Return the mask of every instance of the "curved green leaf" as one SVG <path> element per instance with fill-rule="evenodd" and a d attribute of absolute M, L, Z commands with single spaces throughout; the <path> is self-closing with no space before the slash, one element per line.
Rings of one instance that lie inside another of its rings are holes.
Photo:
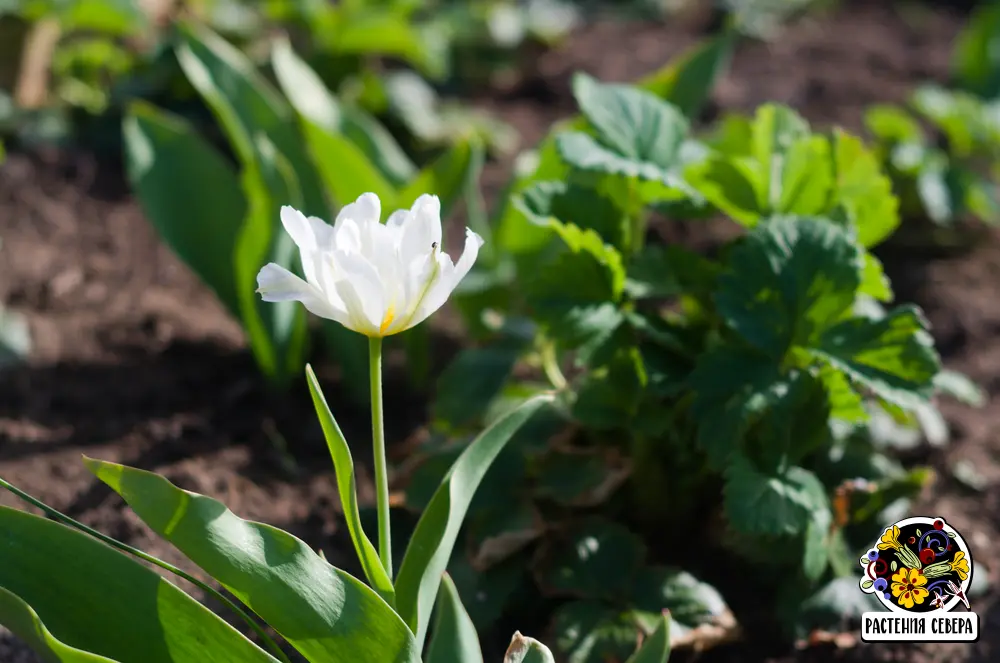
<path fill-rule="evenodd" d="M 425 659 L 427 663 L 483 663 L 483 656 L 475 626 L 462 603 L 456 587 L 447 572 L 442 578 L 442 590 L 438 595 L 435 626 Z"/>
<path fill-rule="evenodd" d="M 720 277 L 716 303 L 720 313 L 730 326 L 749 342 L 773 357 L 782 357 L 792 345 L 808 346 L 817 341 L 820 333 L 837 321 L 852 305 L 861 283 L 863 260 L 861 251 L 842 228 L 822 219 L 783 218 L 766 221 L 753 230 L 732 252 L 730 259 L 731 271 Z"/>
<path fill-rule="evenodd" d="M 363 193 L 372 192 L 379 196 L 383 206 L 388 207 L 397 195 L 396 190 L 376 169 L 361 149 L 341 134 L 328 131 L 303 117 L 301 121 L 307 146 L 314 159 L 323 182 L 338 206 L 343 206 L 352 202 Z"/>
<path fill-rule="evenodd" d="M 16 595 L 0 587 L 0 622 L 20 638 L 34 651 L 46 660 L 55 663 L 117 663 L 111 659 L 66 645 L 53 636 L 33 609 Z"/>
<path fill-rule="evenodd" d="M 256 646 L 219 617 L 151 569 L 86 534 L 44 518 L 7 507 L 0 507 L 0 621 L 50 661 L 69 663 L 113 660 L 123 663 L 237 663 L 275 663 L 275 659 Z M 90 658 L 73 650 L 94 652 Z"/>
<path fill-rule="evenodd" d="M 279 232 L 275 220 L 279 218 L 281 206 L 286 204 L 301 208 L 302 196 L 293 169 L 266 136 L 260 135 L 254 140 L 256 158 L 244 166 L 242 177 L 243 188 L 249 205 L 247 218 L 237 240 L 234 261 L 234 268 L 243 321 L 254 356 L 265 374 L 283 385 L 300 369 L 304 359 L 308 330 L 305 310 L 294 301 L 267 303 L 256 295 L 255 278 L 262 264 L 273 262 L 291 270 L 296 270 L 297 250 L 290 236 L 284 232 Z"/>
<path fill-rule="evenodd" d="M 464 519 L 476 490 L 495 458 L 522 425 L 542 407 L 553 400 L 552 394 L 541 394 L 528 400 L 498 420 L 470 443 L 448 472 L 419 520 L 406 551 L 396 582 L 396 610 L 415 634 L 418 644 L 424 642 L 432 610 L 439 588 L 442 575 L 450 558 Z"/>
<path fill-rule="evenodd" d="M 179 27 L 180 40 L 176 48 L 177 59 L 188 79 L 214 113 L 243 163 L 248 163 L 255 158 L 254 141 L 258 135 L 266 135 L 292 167 L 302 190 L 304 214 L 324 217 L 330 212 L 319 178 L 302 141 L 292 109 L 280 95 L 258 72 L 240 51 L 204 26 L 185 23 Z"/>
<path fill-rule="evenodd" d="M 276 39 L 272 49 L 271 64 L 278 84 L 292 106 L 300 115 L 329 131 L 340 131 L 343 118 L 339 103 L 315 71 L 294 52 L 287 38 Z"/>
<path fill-rule="evenodd" d="M 86 465 L 95 475 L 121 495 L 143 521 L 258 614 L 310 661 L 328 663 L 420 663 L 419 649 L 406 625 L 374 591 L 348 574 L 328 564 L 301 540 L 278 528 L 241 519 L 216 500 L 180 489 L 157 474 L 85 457 Z"/>
<path fill-rule="evenodd" d="M 670 624 L 671 620 L 669 612 L 665 611 L 661 614 L 656 630 L 645 641 L 640 648 L 626 663 L 667 663 L 671 652 L 670 639 Z"/>
<path fill-rule="evenodd" d="M 237 240 L 247 212 L 247 206 L 236 174 L 223 157 L 198 136 L 191 126 L 178 117 L 159 110 L 143 102 L 134 102 L 123 123 L 126 167 L 130 183 L 143 209 L 160 236 L 215 294 L 234 316 L 241 316 L 239 289 L 236 284 L 233 263 Z"/>
<path fill-rule="evenodd" d="M 471 178 L 478 178 L 482 162 L 482 146 L 475 140 L 463 140 L 452 147 L 423 169 L 399 192 L 394 204 L 395 208 L 409 208 L 420 195 L 426 193 L 433 193 L 441 199 L 441 217 L 446 219 L 454 204 L 464 191 L 467 181 Z"/>
<path fill-rule="evenodd" d="M 363 530 L 360 518 L 353 461 L 349 446 L 327 403 L 311 366 L 306 365 L 306 374 L 311 396 L 334 464 L 341 506 L 357 555 L 368 580 L 376 591 L 391 605 L 394 600 L 393 584 L 381 563 L 376 549 Z"/>

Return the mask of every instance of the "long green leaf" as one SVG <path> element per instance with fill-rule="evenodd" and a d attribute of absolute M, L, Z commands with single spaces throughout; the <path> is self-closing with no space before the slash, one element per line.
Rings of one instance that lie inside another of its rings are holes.
<path fill-rule="evenodd" d="M 477 139 L 460 141 L 423 169 L 399 192 L 394 204 L 395 208 L 409 208 L 420 195 L 426 193 L 434 193 L 441 199 L 441 218 L 446 218 L 454 205 L 464 192 L 466 185 L 470 178 L 478 178 L 482 160 L 480 156 L 483 149 Z"/>
<path fill-rule="evenodd" d="M 416 168 L 390 133 L 374 118 L 359 108 L 341 105 L 316 72 L 293 51 L 287 39 L 278 39 L 272 48 L 272 67 L 279 85 L 291 104 L 300 115 L 327 131 L 342 134 L 353 143 L 386 178 L 393 186 L 401 186 L 415 176 Z"/>
<path fill-rule="evenodd" d="M 554 397 L 550 394 L 541 394 L 528 400 L 497 421 L 474 440 L 454 463 L 433 496 L 418 523 L 408 545 L 396 582 L 396 610 L 414 632 L 418 643 L 424 642 L 432 610 L 439 588 L 442 575 L 450 558 L 464 519 L 475 492 L 494 459 L 522 425 L 543 406 L 551 402 Z"/>
<path fill-rule="evenodd" d="M 352 202 L 360 195 L 367 192 L 375 193 L 387 208 L 386 201 L 395 201 L 397 194 L 395 188 L 383 177 L 360 149 L 343 135 L 326 130 L 306 118 L 302 118 L 301 123 L 307 146 L 314 159 L 323 182 L 338 206 L 343 206 Z"/>
<path fill-rule="evenodd" d="M 328 405 L 311 366 L 306 365 L 306 374 L 311 396 L 334 464 L 340 500 L 351 538 L 365 574 L 374 589 L 391 605 L 394 600 L 394 591 L 392 582 L 381 563 L 376 549 L 364 532 L 361 522 L 357 497 L 356 479 L 353 460 L 349 446 Z"/>
<path fill-rule="evenodd" d="M 670 623 L 671 619 L 669 613 L 665 612 L 661 616 L 656 629 L 645 641 L 637 652 L 628 659 L 627 663 L 667 663 L 671 652 L 670 637 Z"/>
<path fill-rule="evenodd" d="M 297 269 L 296 248 L 288 233 L 278 231 L 274 220 L 279 218 L 281 206 L 287 204 L 301 209 L 302 197 L 293 169 L 266 136 L 258 136 L 255 142 L 256 159 L 244 166 L 242 178 L 244 192 L 249 203 L 248 215 L 238 239 L 234 263 L 235 275 L 244 323 L 254 355 L 265 374 L 284 386 L 293 373 L 297 375 L 304 361 L 308 330 L 305 310 L 294 301 L 266 303 L 255 293 L 255 277 L 262 264 L 273 262 L 291 270 Z"/>
<path fill-rule="evenodd" d="M 266 135 L 293 168 L 302 190 L 304 214 L 325 217 L 330 212 L 317 172 L 308 155 L 297 127 L 296 116 L 292 109 L 236 48 L 203 26 L 187 23 L 179 28 L 181 39 L 175 50 L 178 60 L 188 79 L 213 111 L 244 164 L 255 159 L 254 141 L 258 135 Z"/>
<path fill-rule="evenodd" d="M 477 632 L 474 623 L 462 604 L 456 586 L 447 573 L 442 578 L 442 590 L 438 595 L 435 626 L 425 659 L 427 663 L 483 663 L 483 656 Z"/>
<path fill-rule="evenodd" d="M 0 587 L 0 624 L 4 624 L 8 629 L 17 635 L 34 651 L 47 661 L 62 663 L 118 663 L 111 659 L 67 645 L 54 637 L 31 607 L 16 595 Z"/>
<path fill-rule="evenodd" d="M 236 174 L 220 155 L 201 139 L 185 121 L 142 102 L 136 102 L 131 106 L 123 124 L 126 164 L 129 181 L 145 213 L 161 237 L 216 295 L 233 315 L 240 316 L 239 296 L 232 267 L 236 242 L 247 211 L 247 206 Z"/>
<path fill-rule="evenodd" d="M 216 500 L 180 489 L 159 475 L 86 457 L 85 462 L 94 474 L 120 494 L 146 524 L 172 544 L 264 619 L 307 659 L 316 663 L 420 663 L 419 648 L 405 624 L 376 593 L 352 576 L 328 564 L 302 541 L 281 529 L 241 519 Z"/>
<path fill-rule="evenodd" d="M 123 663 L 274 663 L 275 659 L 257 647 L 227 623 L 158 574 L 138 562 L 83 533 L 38 516 L 7 507 L 0 507 L 0 587 L 7 593 L 0 595 L 0 621 L 51 661 L 101 661 L 100 656 Z M 52 638 L 58 638 L 64 646 L 99 654 L 93 659 L 47 655 L 46 648 L 62 655 Z M 48 632 L 36 629 L 43 622 Z M 26 613 L 21 602 L 32 608 Z"/>

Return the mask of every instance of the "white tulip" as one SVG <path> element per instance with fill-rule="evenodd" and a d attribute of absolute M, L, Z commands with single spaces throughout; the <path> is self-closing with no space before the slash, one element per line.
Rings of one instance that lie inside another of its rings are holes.
<path fill-rule="evenodd" d="M 339 323 L 366 336 L 379 338 L 399 333 L 420 323 L 442 306 L 457 285 L 473 266 L 484 239 L 467 228 L 464 251 L 456 264 L 442 249 L 441 207 L 437 195 L 420 195 L 410 209 L 393 212 L 384 225 L 380 223 L 381 207 L 379 199 L 374 193 L 364 193 L 354 202 L 343 207 L 332 226 L 317 217 L 307 217 L 290 206 L 282 207 L 280 215 L 283 226 L 299 249 L 305 281 L 274 262 L 265 265 L 257 275 L 258 291 L 267 302 L 299 301 L 313 314 Z"/>

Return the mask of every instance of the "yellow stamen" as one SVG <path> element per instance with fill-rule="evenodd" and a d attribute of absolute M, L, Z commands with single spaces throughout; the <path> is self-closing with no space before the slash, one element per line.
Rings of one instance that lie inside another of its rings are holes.
<path fill-rule="evenodd" d="M 394 307 L 390 306 L 387 310 L 382 321 L 378 332 L 383 336 L 394 320 L 395 314 Z"/>

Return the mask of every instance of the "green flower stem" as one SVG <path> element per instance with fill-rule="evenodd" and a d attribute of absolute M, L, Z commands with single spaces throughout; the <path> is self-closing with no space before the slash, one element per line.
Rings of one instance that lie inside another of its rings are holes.
<path fill-rule="evenodd" d="M 57 521 L 83 532 L 108 545 L 159 567 L 193 584 L 223 603 L 244 621 L 260 637 L 271 654 L 284 663 L 290 663 L 288 658 L 277 644 L 250 615 L 234 602 L 212 587 L 177 567 L 106 535 L 81 523 L 49 506 L 1 478 L 0 486 L 26 502 L 38 508 Z"/>
<path fill-rule="evenodd" d="M 393 579 L 391 547 L 391 530 L 390 523 L 388 477 L 385 448 L 381 367 L 382 359 L 382 337 L 369 337 L 369 362 L 373 443 L 373 451 L 375 470 L 379 535 L 379 554 L 381 562 L 390 580 Z"/>

